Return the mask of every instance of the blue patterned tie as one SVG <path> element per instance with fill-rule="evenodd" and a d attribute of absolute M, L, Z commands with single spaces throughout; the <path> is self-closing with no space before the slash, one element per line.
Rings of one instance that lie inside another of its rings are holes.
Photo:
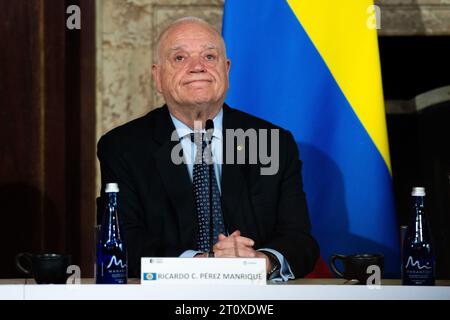
<path fill-rule="evenodd" d="M 206 156 L 205 149 L 207 142 L 203 140 L 204 135 L 191 133 L 191 141 L 196 143 L 197 151 L 195 161 L 193 168 L 193 187 L 195 207 L 198 220 L 198 227 L 197 240 L 198 250 L 204 252 L 209 252 L 210 248 L 209 237 L 210 239 L 210 217 L 209 192 L 209 169 L 208 165 L 204 160 Z M 220 195 L 214 170 L 212 170 L 213 218 L 213 245 L 217 242 L 219 232 L 220 233 L 224 233 L 224 225 L 220 202 Z M 201 142 L 202 148 L 200 148 L 200 143 Z M 204 157 L 201 156 L 205 153 Z"/>

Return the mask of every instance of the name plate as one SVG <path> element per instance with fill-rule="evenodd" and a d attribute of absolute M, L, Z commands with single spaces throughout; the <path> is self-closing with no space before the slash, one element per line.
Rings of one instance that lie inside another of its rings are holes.
<path fill-rule="evenodd" d="M 234 284 L 257 285 L 266 285 L 266 272 L 265 259 L 261 258 L 167 258 L 147 257 L 141 259 L 141 284 L 145 285 L 196 284 Z"/>

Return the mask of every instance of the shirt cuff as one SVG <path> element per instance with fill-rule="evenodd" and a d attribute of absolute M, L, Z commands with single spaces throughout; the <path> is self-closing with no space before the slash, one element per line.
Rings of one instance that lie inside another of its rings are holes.
<path fill-rule="evenodd" d="M 280 263 L 280 270 L 277 271 L 272 274 L 269 280 L 271 281 L 278 282 L 288 281 L 289 279 L 293 279 L 295 278 L 293 273 L 287 261 L 282 254 L 277 251 L 273 249 L 263 248 L 256 250 L 259 251 L 266 251 L 271 253 L 277 258 Z"/>
<path fill-rule="evenodd" d="M 202 253 L 201 251 L 191 250 L 187 250 L 185 251 L 178 257 L 183 258 L 193 258 L 196 254 L 201 253 Z"/>

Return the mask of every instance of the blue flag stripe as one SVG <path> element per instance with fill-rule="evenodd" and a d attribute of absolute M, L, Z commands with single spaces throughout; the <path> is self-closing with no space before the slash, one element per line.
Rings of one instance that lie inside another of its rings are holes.
<path fill-rule="evenodd" d="M 314 234 L 320 243 L 322 255 L 325 259 L 333 253 L 380 252 L 385 253 L 386 275 L 397 276 L 399 272 L 399 246 L 390 175 L 383 159 L 349 104 L 317 50 L 285 1 L 229 1 L 225 3 L 223 31 L 226 42 L 228 55 L 232 62 L 230 77 L 230 89 L 227 96 L 227 104 L 273 122 L 291 131 L 296 138 L 303 163 L 303 177 Z"/>

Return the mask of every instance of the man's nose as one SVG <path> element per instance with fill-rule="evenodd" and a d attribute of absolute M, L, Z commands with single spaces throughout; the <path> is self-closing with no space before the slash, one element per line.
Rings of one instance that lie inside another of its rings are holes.
<path fill-rule="evenodd" d="M 199 73 L 206 72 L 206 69 L 201 56 L 196 56 L 198 57 L 194 57 L 191 59 L 190 72 L 193 73 Z"/>

